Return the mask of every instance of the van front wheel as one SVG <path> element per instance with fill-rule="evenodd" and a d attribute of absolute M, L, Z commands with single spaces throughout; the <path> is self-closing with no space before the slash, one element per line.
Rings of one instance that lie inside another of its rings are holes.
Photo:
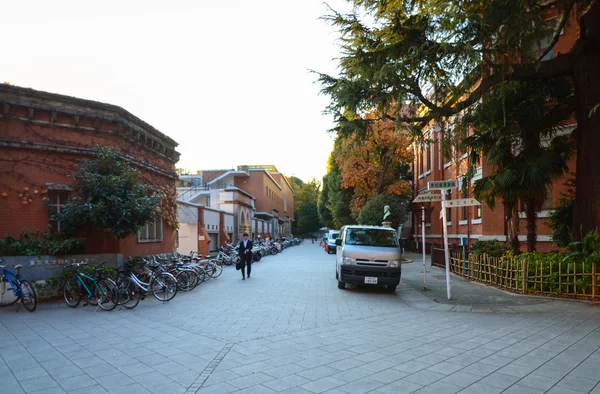
<path fill-rule="evenodd" d="M 345 289 L 345 284 L 346 286 L 345 282 L 342 282 L 338 280 L 338 288 L 341 289 Z"/>

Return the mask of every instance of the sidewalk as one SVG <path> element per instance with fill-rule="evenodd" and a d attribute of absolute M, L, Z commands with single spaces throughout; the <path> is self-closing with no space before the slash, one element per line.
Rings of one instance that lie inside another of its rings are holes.
<path fill-rule="evenodd" d="M 450 273 L 451 300 L 447 300 L 445 269 L 431 266 L 430 255 L 426 255 L 427 283 L 427 290 L 423 289 L 424 280 L 423 273 L 422 254 L 407 252 L 404 257 L 414 262 L 403 265 L 401 283 L 408 285 L 415 290 L 414 298 L 418 294 L 422 296 L 417 305 L 408 304 L 422 308 L 426 308 L 428 303 L 424 302 L 426 297 L 435 304 L 435 309 L 439 309 L 466 312 L 511 313 L 556 311 L 557 309 L 582 308 L 589 308 L 590 304 L 584 301 L 575 301 L 517 294 L 498 289 L 494 287 L 477 282 L 468 280 L 454 274 Z"/>

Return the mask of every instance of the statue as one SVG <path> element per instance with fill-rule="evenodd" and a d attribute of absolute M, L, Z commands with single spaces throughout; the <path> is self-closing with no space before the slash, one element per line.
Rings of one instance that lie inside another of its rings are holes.
<path fill-rule="evenodd" d="M 391 217 L 390 206 L 386 205 L 385 207 L 384 205 L 384 215 L 383 220 L 386 221 L 390 215 Z"/>

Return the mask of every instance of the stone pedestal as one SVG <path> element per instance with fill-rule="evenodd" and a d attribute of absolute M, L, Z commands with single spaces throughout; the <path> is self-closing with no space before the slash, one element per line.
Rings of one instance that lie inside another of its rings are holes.
<path fill-rule="evenodd" d="M 382 226 L 384 227 L 391 228 L 392 226 L 392 222 L 387 221 L 383 221 L 385 222 L 382 222 Z"/>

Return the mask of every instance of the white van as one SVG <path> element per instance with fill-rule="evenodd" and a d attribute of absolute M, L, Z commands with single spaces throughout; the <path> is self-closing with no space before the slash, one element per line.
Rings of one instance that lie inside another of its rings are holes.
<path fill-rule="evenodd" d="M 390 292 L 394 292 L 400 281 L 401 275 L 401 252 L 396 231 L 390 228 L 372 226 L 353 225 L 342 227 L 340 235 L 336 240 L 337 247 L 336 264 L 336 278 L 338 282 L 338 288 L 343 289 L 347 283 L 364 285 L 385 285 Z"/>
<path fill-rule="evenodd" d="M 339 237 L 340 231 L 334 230 L 330 230 L 327 236 L 327 253 L 329 254 L 336 253 L 336 247 L 337 249 L 336 243 L 336 239 Z"/>

